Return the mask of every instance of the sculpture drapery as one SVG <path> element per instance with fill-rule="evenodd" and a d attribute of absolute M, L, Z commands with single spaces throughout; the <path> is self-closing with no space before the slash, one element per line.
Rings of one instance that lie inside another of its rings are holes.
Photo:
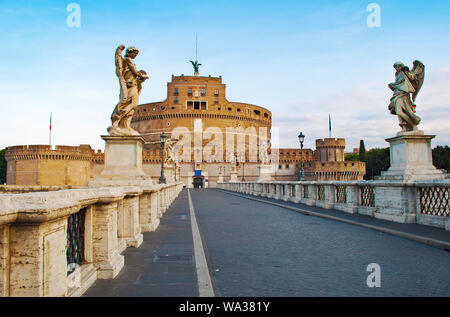
<path fill-rule="evenodd" d="M 425 72 L 425 68 L 424 64 L 417 60 L 413 62 L 413 69 L 410 71 L 402 62 L 398 62 L 393 65 L 396 70 L 395 77 L 395 83 L 390 83 L 388 86 L 394 93 L 390 101 L 388 108 L 391 114 L 398 116 L 399 124 L 402 129 L 402 132 L 415 131 L 417 130 L 417 126 L 420 122 L 421 118 L 415 114 L 416 110 L 415 100 L 423 84 Z"/>
<path fill-rule="evenodd" d="M 135 110 L 139 103 L 139 98 L 142 88 L 142 83 L 149 78 L 147 74 L 144 70 L 138 70 L 132 60 L 138 55 L 139 51 L 136 47 L 128 47 L 125 53 L 125 58 L 122 57 L 123 50 L 125 49 L 125 45 L 121 45 L 116 49 L 115 56 L 116 74 L 119 80 L 120 86 L 120 99 L 111 116 L 112 125 L 107 129 L 111 136 L 120 136 L 139 135 L 138 132 L 131 128 L 131 120 Z"/>

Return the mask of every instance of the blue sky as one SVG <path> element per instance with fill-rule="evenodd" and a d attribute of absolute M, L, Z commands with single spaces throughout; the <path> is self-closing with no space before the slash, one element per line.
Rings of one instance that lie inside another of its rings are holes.
<path fill-rule="evenodd" d="M 0 147 L 22 144 L 47 144 L 49 113 L 53 112 L 53 144 L 90 144 L 95 148 L 104 148 L 101 138 L 110 122 L 109 117 L 117 101 L 119 87 L 114 72 L 114 50 L 120 43 L 141 49 L 135 64 L 149 73 L 151 80 L 146 82 L 140 99 L 141 103 L 163 100 L 166 95 L 166 86 L 172 75 L 193 73 L 189 60 L 195 58 L 195 35 L 198 34 L 201 74 L 222 77 L 227 86 L 227 100 L 255 104 L 268 108 L 273 113 L 273 126 L 280 129 L 280 146 L 297 147 L 297 132 L 302 131 L 306 136 L 306 147 L 314 148 L 314 139 L 328 137 L 328 113 L 332 116 L 333 136 L 347 138 L 347 151 L 358 146 L 360 139 L 365 139 L 366 148 L 389 146 L 383 139 L 394 135 L 399 129 L 396 118 L 388 113 L 387 107 L 392 93 L 386 85 L 394 80 L 393 63 L 399 60 L 410 66 L 416 58 L 426 64 L 426 80 L 417 101 L 417 113 L 423 120 L 419 128 L 430 134 L 437 134 L 432 146 L 450 144 L 449 118 L 450 102 L 450 61 L 449 57 L 450 1 L 245 1 L 221 0 L 199 1 L 104 1 L 100 0 L 56 1 L 0 1 L 0 35 L 3 46 L 0 52 L 0 113 L 3 120 L 0 129 Z M 81 28 L 71 28 L 66 25 L 67 5 L 73 1 L 81 7 Z M 372 2 L 379 4 L 381 11 L 381 28 L 368 28 L 366 6 Z"/>

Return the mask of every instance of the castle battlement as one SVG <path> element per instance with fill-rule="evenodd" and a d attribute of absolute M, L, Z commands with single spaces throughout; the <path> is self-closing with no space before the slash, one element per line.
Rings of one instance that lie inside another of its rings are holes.
<path fill-rule="evenodd" d="M 77 160 L 90 161 L 94 152 L 89 145 L 71 146 L 57 145 L 54 150 L 50 145 L 21 145 L 19 146 L 13 146 L 5 148 L 5 158 L 9 160 Z"/>
<path fill-rule="evenodd" d="M 172 75 L 172 83 L 196 82 L 202 83 L 205 82 L 217 83 L 222 84 L 222 78 L 221 76 L 217 77 L 214 77 L 210 75 L 208 76 L 191 76 L 189 75 L 187 76 L 183 74 L 179 76 Z"/>
<path fill-rule="evenodd" d="M 326 138 L 322 139 L 316 139 L 316 149 L 327 147 L 336 147 L 345 148 L 345 139 L 343 138 Z"/>
<path fill-rule="evenodd" d="M 7 147 L 5 151 L 5 158 L 7 162 L 7 184 L 14 185 L 73 185 L 82 186 L 86 185 L 89 178 L 91 165 L 95 152 L 89 145 L 71 146 L 57 145 L 54 149 L 49 145 L 22 145 Z"/>

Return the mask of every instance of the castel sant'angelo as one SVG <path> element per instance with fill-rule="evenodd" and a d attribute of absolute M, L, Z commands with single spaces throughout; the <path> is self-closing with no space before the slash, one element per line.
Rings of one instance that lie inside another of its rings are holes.
<path fill-rule="evenodd" d="M 226 86 L 222 81 L 222 77 L 200 76 L 197 68 L 193 76 L 173 76 L 167 86 L 167 98 L 163 101 L 140 104 L 135 110 L 131 123 L 132 128 L 140 133 L 145 140 L 142 158 L 142 170 L 157 181 L 161 171 L 161 154 L 160 136 L 162 132 L 174 143 L 188 145 L 189 151 L 184 150 L 177 151 L 180 155 L 171 161 L 175 167 L 166 166 L 166 178 L 181 180 L 188 188 L 196 186 L 214 187 L 218 181 L 230 182 L 233 167 L 238 181 L 257 181 L 260 171 L 261 160 L 259 155 L 261 142 L 268 142 L 267 152 L 271 155 L 273 171 L 271 176 L 273 180 L 296 180 L 300 170 L 300 149 L 291 148 L 275 149 L 270 147 L 272 115 L 268 109 L 257 105 L 228 101 L 226 97 Z M 80 145 L 79 147 L 57 146 L 53 149 L 50 145 L 23 145 L 7 147 L 5 155 L 7 162 L 7 184 L 26 185 L 73 185 L 84 186 L 93 177 L 100 174 L 104 165 L 104 154 L 101 150 L 93 151 L 89 145 Z M 345 139 L 327 138 L 316 140 L 316 149 L 303 149 L 304 180 L 362 180 L 365 173 L 365 162 L 346 162 L 344 158 Z M 229 161 L 235 161 L 234 166 Z"/>

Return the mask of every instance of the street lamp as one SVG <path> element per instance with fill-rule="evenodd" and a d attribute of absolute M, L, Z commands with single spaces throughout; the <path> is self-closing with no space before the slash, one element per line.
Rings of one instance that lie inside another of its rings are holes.
<path fill-rule="evenodd" d="M 303 150 L 303 144 L 305 137 L 301 131 L 300 134 L 298 136 L 301 148 L 301 157 L 300 172 L 298 177 L 298 181 L 300 181 L 302 179 L 303 175 L 303 154 L 302 156 Z"/>
<path fill-rule="evenodd" d="M 174 177 L 175 183 L 177 180 L 177 174 L 178 160 L 176 157 L 174 160 L 175 169 L 174 173 L 175 171 Z"/>
<path fill-rule="evenodd" d="M 242 182 L 245 182 L 245 162 L 241 163 L 243 164 L 242 167 L 243 171 Z"/>
<path fill-rule="evenodd" d="M 165 184 L 166 182 L 166 180 L 164 176 L 164 153 L 165 143 L 167 138 L 163 131 L 162 134 L 160 136 L 161 150 L 162 148 L 161 155 L 161 175 L 159 179 L 159 183 L 161 184 Z"/>

